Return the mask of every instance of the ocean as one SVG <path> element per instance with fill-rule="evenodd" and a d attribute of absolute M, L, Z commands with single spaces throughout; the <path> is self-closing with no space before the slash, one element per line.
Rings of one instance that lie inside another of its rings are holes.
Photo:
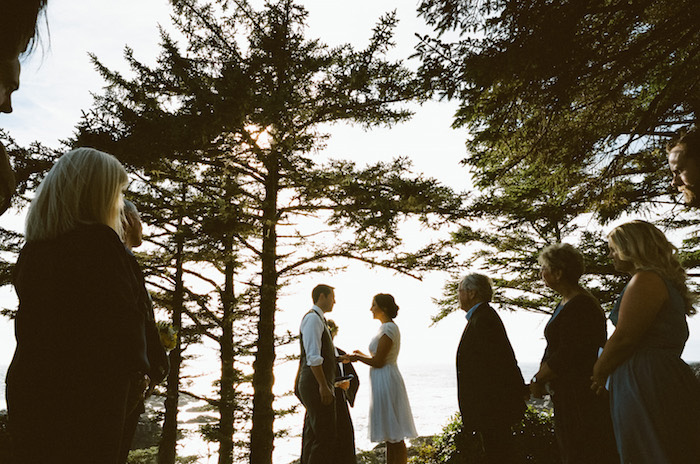
<path fill-rule="evenodd" d="M 457 410 L 455 367 L 453 363 L 406 364 L 398 363 L 404 378 L 417 430 L 421 436 L 438 434 Z M 188 402 L 179 415 L 185 431 L 185 438 L 179 451 L 181 455 L 199 455 L 198 464 L 213 464 L 217 462 L 216 454 L 217 445 L 205 443 L 200 439 L 196 431 L 202 423 L 197 418 L 201 418 L 202 413 L 199 402 Z M 288 435 L 275 440 L 273 463 L 288 464 L 299 457 L 301 446 L 301 434 L 304 410 L 300 406 L 295 413 L 276 420 L 276 430 L 287 429 Z M 376 445 L 368 440 L 369 384 L 368 367 L 358 364 L 356 368 L 361 382 L 354 408 L 350 408 L 355 430 L 356 446 L 359 451 L 372 449 Z M 299 402 L 289 393 L 292 387 L 296 363 L 288 363 L 277 369 L 275 393 L 279 396 L 274 407 L 281 408 L 290 406 Z M 524 363 L 520 366 L 526 382 L 535 374 L 538 366 L 533 363 Z M 7 366 L 0 366 L 0 385 L 4 386 L 4 379 Z M 5 392 L 3 387 L 0 393 L 0 409 L 5 409 Z"/>

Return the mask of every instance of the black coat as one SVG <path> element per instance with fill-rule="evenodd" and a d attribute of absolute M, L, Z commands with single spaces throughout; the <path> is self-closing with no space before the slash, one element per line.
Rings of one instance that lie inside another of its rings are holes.
<path fill-rule="evenodd" d="M 524 413 L 526 388 L 511 345 L 500 317 L 488 303 L 482 303 L 475 310 L 463 333 L 457 353 L 457 375 L 458 401 L 465 431 L 476 431 L 494 427 L 511 425 L 518 421 Z"/>
<path fill-rule="evenodd" d="M 79 227 L 54 239 L 28 243 L 21 252 L 14 274 L 14 283 L 20 301 L 15 324 L 17 347 L 6 379 L 9 422 L 20 464 L 51 462 L 55 464 L 115 463 L 122 434 L 129 387 L 140 374 L 149 371 L 146 349 L 144 314 L 138 303 L 140 283 L 132 271 L 128 254 L 117 234 L 108 226 L 93 224 Z"/>
<path fill-rule="evenodd" d="M 599 349 L 605 344 L 607 337 L 605 316 L 598 303 L 593 297 L 586 295 L 577 295 L 569 301 L 545 328 L 545 337 L 547 341 L 547 346 L 542 361 L 546 361 L 551 369 L 557 374 L 557 378 L 551 382 L 555 389 L 559 383 L 563 388 L 572 384 L 583 383 L 589 389 L 593 366 L 597 359 Z"/>
<path fill-rule="evenodd" d="M 543 359 L 557 376 L 550 383 L 553 390 L 553 398 L 555 413 L 555 430 L 563 464 L 581 464 L 593 462 L 599 464 L 610 464 L 619 462 L 613 434 L 608 401 L 606 397 L 598 396 L 590 389 L 593 366 L 597 358 L 599 348 L 605 344 L 607 336 L 605 317 L 597 301 L 592 296 L 580 294 L 568 301 L 556 316 L 552 318 L 544 330 L 547 344 Z"/>

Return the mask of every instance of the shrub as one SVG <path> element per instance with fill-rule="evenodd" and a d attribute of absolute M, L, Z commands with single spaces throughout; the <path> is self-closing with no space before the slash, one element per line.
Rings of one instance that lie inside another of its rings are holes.
<path fill-rule="evenodd" d="M 8 418 L 6 410 L 0 410 L 0 463 L 10 463 L 10 438 L 8 428 Z"/>
<path fill-rule="evenodd" d="M 418 447 L 415 451 L 416 455 L 409 459 L 410 464 L 480 464 L 484 462 L 478 437 L 462 433 L 462 423 L 460 415 L 456 414 L 443 429 L 442 433 L 433 440 Z M 525 458 L 525 462 L 536 464 L 561 464 L 554 434 L 553 416 L 550 410 L 538 410 L 529 405 L 523 420 L 513 428 L 517 448 Z"/>
<path fill-rule="evenodd" d="M 127 464 L 157 464 L 158 451 L 158 447 L 153 447 L 149 448 L 139 449 L 130 451 L 127 460 Z M 189 456 L 185 457 L 177 457 L 175 462 L 178 464 L 192 464 L 197 462 L 198 458 L 197 456 Z"/>

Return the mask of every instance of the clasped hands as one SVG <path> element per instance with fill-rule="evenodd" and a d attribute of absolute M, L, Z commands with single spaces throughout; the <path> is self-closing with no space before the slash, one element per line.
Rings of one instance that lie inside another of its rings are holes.
<path fill-rule="evenodd" d="M 606 386 L 606 379 L 602 377 L 591 376 L 591 390 L 595 392 L 599 396 L 604 394 L 607 390 L 605 384 Z"/>
<path fill-rule="evenodd" d="M 366 357 L 366 355 L 360 351 L 359 350 L 355 350 L 352 354 L 348 354 L 342 355 L 337 358 L 338 362 L 341 362 L 345 364 L 358 361 L 360 357 Z"/>

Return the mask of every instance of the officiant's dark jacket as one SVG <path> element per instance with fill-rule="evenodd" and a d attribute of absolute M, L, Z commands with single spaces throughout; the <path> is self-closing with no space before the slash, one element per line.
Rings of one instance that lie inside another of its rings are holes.
<path fill-rule="evenodd" d="M 488 303 L 481 303 L 474 311 L 464 331 L 457 352 L 457 371 L 458 401 L 465 431 L 477 431 L 489 428 L 513 425 L 522 417 L 525 409 L 524 397 L 526 388 L 511 345 L 500 317 Z"/>

